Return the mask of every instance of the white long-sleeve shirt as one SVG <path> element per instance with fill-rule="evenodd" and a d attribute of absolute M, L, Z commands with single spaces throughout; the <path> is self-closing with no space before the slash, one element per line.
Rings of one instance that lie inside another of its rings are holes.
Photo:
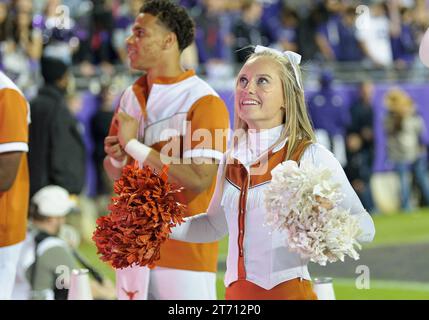
<path fill-rule="evenodd" d="M 229 241 L 227 261 L 227 268 L 224 281 L 226 286 L 239 279 L 246 279 L 268 290 L 285 281 L 298 277 L 311 280 L 307 267 L 308 260 L 301 258 L 299 254 L 291 252 L 288 248 L 286 233 L 278 231 L 273 231 L 268 227 L 263 226 L 266 213 L 263 191 L 269 186 L 271 175 L 268 179 L 259 178 L 247 185 L 236 181 L 232 177 L 228 178 L 228 170 L 224 180 L 225 156 L 219 167 L 215 192 L 208 208 L 207 212 L 187 219 L 185 223 L 173 229 L 172 238 L 178 240 L 193 242 L 208 242 L 219 240 L 229 233 Z M 363 207 L 358 197 L 351 186 L 340 164 L 330 151 L 316 142 L 307 147 L 302 155 L 301 160 L 309 160 L 314 164 L 326 166 L 331 169 L 335 181 L 339 183 L 345 196 L 341 203 L 342 208 L 350 209 L 350 213 L 358 217 L 362 231 L 358 241 L 363 242 L 371 242 L 375 234 L 375 228 L 371 217 Z M 261 152 L 252 141 L 255 137 L 250 136 L 248 140 L 244 139 L 240 141 L 237 149 L 231 152 L 231 157 L 239 161 L 242 171 L 246 170 L 248 175 L 251 164 L 261 159 Z M 256 137 L 262 146 L 271 146 L 280 136 L 281 128 L 277 127 L 267 131 L 264 137 Z M 286 140 L 274 148 L 268 162 L 270 168 L 282 162 L 273 158 L 280 159 L 285 153 Z"/>

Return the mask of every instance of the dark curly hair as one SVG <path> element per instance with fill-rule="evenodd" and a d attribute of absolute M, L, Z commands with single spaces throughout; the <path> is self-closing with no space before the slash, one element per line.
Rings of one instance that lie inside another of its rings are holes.
<path fill-rule="evenodd" d="M 192 19 L 184 7 L 181 6 L 168 0 L 148 0 L 150 1 L 145 1 L 139 13 L 146 13 L 155 16 L 166 28 L 175 33 L 177 38 L 180 52 L 181 52 L 186 48 L 194 41 L 195 31 L 195 26 Z"/>

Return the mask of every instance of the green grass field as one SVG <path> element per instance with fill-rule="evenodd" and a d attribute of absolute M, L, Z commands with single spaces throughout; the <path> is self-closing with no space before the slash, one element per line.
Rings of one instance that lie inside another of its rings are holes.
<path fill-rule="evenodd" d="M 399 213 L 391 215 L 377 215 L 373 217 L 376 228 L 376 235 L 374 241 L 365 247 L 372 247 L 388 245 L 396 245 L 429 242 L 429 209 L 423 209 L 412 213 Z"/>
<path fill-rule="evenodd" d="M 373 243 L 366 245 L 364 249 L 390 245 L 396 245 L 418 243 L 429 243 L 429 209 L 423 209 L 412 213 L 406 214 L 400 213 L 389 215 L 379 215 L 373 217 L 376 228 L 376 236 Z M 395 300 L 418 299 L 429 300 L 429 283 L 421 283 L 401 281 L 371 280 L 371 288 L 358 290 L 355 285 L 354 279 L 334 279 L 334 288 L 337 300 Z M 114 278 L 114 271 L 107 265 L 99 260 L 96 254 L 96 249 L 94 245 L 86 243 L 81 245 L 80 250 L 88 259 L 91 263 L 95 266 L 104 274 L 113 280 Z M 217 288 L 218 294 L 218 299 L 224 299 L 223 272 L 218 272 Z M 227 252 L 227 239 L 225 238 L 220 243 L 220 247 L 219 260 L 225 260 Z"/>

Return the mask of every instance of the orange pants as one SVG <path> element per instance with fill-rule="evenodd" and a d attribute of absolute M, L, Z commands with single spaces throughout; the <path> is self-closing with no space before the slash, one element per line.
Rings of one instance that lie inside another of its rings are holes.
<path fill-rule="evenodd" d="M 311 282 L 307 280 L 296 278 L 282 283 L 269 290 L 267 290 L 253 283 L 246 280 L 240 280 L 236 281 L 226 288 L 225 296 L 226 300 L 317 300 L 317 296 L 313 291 Z"/>

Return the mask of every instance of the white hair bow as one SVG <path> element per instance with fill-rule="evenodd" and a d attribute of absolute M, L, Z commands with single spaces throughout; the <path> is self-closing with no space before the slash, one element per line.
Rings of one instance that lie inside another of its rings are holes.
<path fill-rule="evenodd" d="M 291 63 L 297 83 L 300 89 L 303 90 L 301 83 L 299 74 L 297 68 L 301 61 L 301 55 L 295 52 L 291 51 L 286 51 L 282 52 L 278 50 L 271 48 L 259 45 L 257 45 L 254 52 L 257 53 L 265 51 L 268 51 L 278 55 L 286 56 L 289 60 Z"/>

